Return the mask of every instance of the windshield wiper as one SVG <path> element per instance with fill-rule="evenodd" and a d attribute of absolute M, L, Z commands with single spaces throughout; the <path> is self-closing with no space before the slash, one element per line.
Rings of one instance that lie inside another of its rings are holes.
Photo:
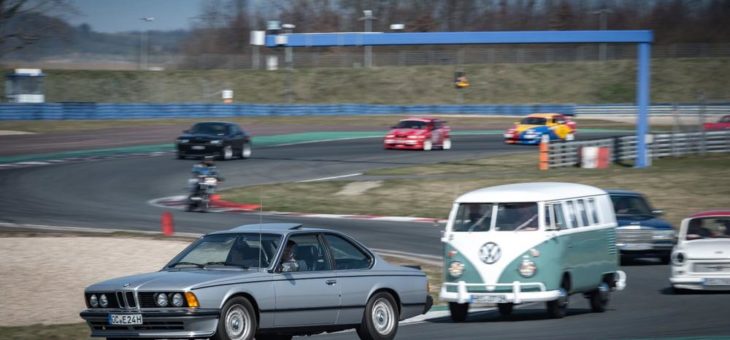
<path fill-rule="evenodd" d="M 187 262 L 179 262 L 170 266 L 170 268 L 176 267 L 179 265 L 189 265 L 194 266 L 198 268 L 204 268 L 205 265 L 197 263 Z"/>
<path fill-rule="evenodd" d="M 205 267 L 213 265 L 218 265 L 227 266 L 240 267 L 244 269 L 247 269 L 248 267 L 241 265 L 237 265 L 231 264 L 233 263 L 218 261 L 220 262 L 208 262 L 204 264 L 204 268 Z"/>

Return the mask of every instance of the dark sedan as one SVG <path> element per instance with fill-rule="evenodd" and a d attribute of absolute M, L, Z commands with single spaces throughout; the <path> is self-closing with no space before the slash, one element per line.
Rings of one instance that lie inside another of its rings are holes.
<path fill-rule="evenodd" d="M 658 257 L 664 265 L 669 263 L 672 249 L 676 241 L 676 233 L 671 224 L 659 217 L 664 212 L 653 208 L 642 194 L 636 192 L 623 190 L 607 190 L 611 198 L 614 208 L 618 225 L 617 230 L 617 246 L 620 250 L 622 262 L 636 257 Z"/>
<path fill-rule="evenodd" d="M 190 156 L 197 157 L 212 155 L 224 160 L 228 160 L 237 157 L 243 159 L 249 158 L 252 153 L 251 140 L 249 135 L 237 124 L 225 122 L 201 122 L 193 125 L 190 129 L 183 131 L 183 135 L 177 138 L 176 142 L 177 154 L 177 158 L 182 159 Z"/>

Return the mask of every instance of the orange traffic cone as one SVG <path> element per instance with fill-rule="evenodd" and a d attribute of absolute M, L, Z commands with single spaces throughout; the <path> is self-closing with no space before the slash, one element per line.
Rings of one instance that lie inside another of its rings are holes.
<path fill-rule="evenodd" d="M 162 214 L 161 221 L 161 227 L 163 235 L 168 236 L 172 236 L 174 232 L 174 228 L 172 214 L 168 211 L 167 211 Z"/>

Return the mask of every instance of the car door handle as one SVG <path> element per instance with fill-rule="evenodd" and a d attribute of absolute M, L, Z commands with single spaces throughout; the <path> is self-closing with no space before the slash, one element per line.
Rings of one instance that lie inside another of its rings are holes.
<path fill-rule="evenodd" d="M 332 279 L 331 280 L 327 280 L 324 282 L 328 285 L 334 285 L 338 282 L 336 280 Z"/>

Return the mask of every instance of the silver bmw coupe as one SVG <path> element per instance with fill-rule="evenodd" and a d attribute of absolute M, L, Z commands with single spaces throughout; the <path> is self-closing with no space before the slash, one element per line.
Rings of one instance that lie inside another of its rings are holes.
<path fill-rule="evenodd" d="M 397 333 L 398 321 L 428 312 L 432 304 L 426 276 L 420 269 L 390 264 L 347 235 L 331 230 L 304 227 L 299 224 L 278 223 L 246 225 L 205 235 L 186 248 L 159 271 L 113 279 L 91 285 L 85 289 L 86 309 L 79 314 L 88 323 L 93 337 L 124 338 L 290 339 L 293 335 L 307 335 L 355 328 L 360 339 L 392 339 Z"/>

